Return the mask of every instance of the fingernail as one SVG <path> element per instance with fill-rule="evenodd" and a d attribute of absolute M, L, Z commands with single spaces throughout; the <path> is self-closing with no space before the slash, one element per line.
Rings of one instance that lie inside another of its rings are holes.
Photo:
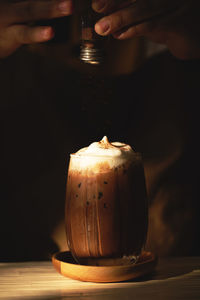
<path fill-rule="evenodd" d="M 66 14 L 68 14 L 72 12 L 72 5 L 71 1 L 61 1 L 58 5 L 58 9 L 59 9 L 61 13 Z"/>
<path fill-rule="evenodd" d="M 103 9 L 105 5 L 105 0 L 93 0 L 92 5 L 93 9 L 98 11 L 99 10 Z"/>
<path fill-rule="evenodd" d="M 41 31 L 41 35 L 44 40 L 47 40 L 51 38 L 52 36 L 53 38 L 53 32 L 52 28 L 45 28 Z"/>
<path fill-rule="evenodd" d="M 110 27 L 110 23 L 106 20 L 101 20 L 103 21 L 99 21 L 96 25 L 95 28 L 98 34 L 104 34 L 108 31 Z"/>

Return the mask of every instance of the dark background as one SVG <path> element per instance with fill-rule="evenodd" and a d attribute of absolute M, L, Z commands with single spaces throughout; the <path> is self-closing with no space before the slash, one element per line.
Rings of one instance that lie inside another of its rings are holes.
<path fill-rule="evenodd" d="M 110 43 L 109 61 L 99 68 L 82 65 L 76 56 L 79 48 L 78 30 L 74 26 L 71 19 L 64 18 L 53 22 L 56 30 L 56 36 L 54 40 L 43 45 L 22 48 L 9 57 L 0 61 L 0 98 L 1 174 L 0 197 L 1 202 L 0 213 L 0 261 L 36 260 L 49 259 L 51 254 L 60 248 L 52 238 L 52 231 L 64 217 L 64 197 L 66 174 L 69 154 L 100 139 L 106 134 L 111 141 L 121 141 L 130 144 L 143 155 L 149 202 L 149 232 L 146 247 L 159 255 L 200 255 L 199 233 L 199 193 L 198 189 L 199 167 L 199 156 L 198 141 L 199 137 L 200 61 L 179 61 L 166 50 L 148 59 L 144 58 L 144 40 L 136 41 L 137 45 L 136 60 L 133 64 L 132 71 L 124 72 L 123 65 L 129 65 L 129 56 L 124 55 L 127 48 L 130 54 L 131 45 L 126 43 L 119 44 L 114 41 Z M 113 47 L 118 55 L 112 55 Z"/>

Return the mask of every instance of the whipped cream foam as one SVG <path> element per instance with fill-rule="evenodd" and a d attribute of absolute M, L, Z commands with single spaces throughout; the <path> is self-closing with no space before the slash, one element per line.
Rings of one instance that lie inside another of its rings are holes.
<path fill-rule="evenodd" d="M 94 142 L 87 147 L 81 149 L 75 153 L 71 154 L 71 158 L 70 167 L 72 169 L 83 170 L 88 168 L 92 168 L 94 172 L 99 172 L 104 170 L 102 169 L 115 168 L 129 161 L 138 160 L 138 154 L 132 149 L 130 145 L 124 143 L 118 142 L 109 142 L 108 138 L 105 135 L 102 140 L 98 142 Z"/>

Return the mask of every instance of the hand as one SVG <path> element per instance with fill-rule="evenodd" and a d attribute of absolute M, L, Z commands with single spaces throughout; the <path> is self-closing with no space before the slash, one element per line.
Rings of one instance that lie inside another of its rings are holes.
<path fill-rule="evenodd" d="M 92 6 L 94 10 L 105 15 L 106 16 L 102 18 L 95 24 L 95 29 L 98 34 L 105 36 L 111 34 L 118 39 L 125 39 L 137 36 L 145 36 L 155 42 L 166 44 L 173 55 L 181 59 L 200 58 L 200 17 L 199 19 L 200 4 L 199 0 L 135 0 L 93 0 Z"/>
<path fill-rule="evenodd" d="M 0 58 L 6 57 L 14 52 L 19 47 L 24 44 L 29 44 L 33 43 L 44 42 L 51 39 L 54 35 L 53 29 L 49 26 L 30 26 L 31 22 L 47 19 L 56 18 L 64 16 L 71 14 L 73 9 L 71 0 L 25 0 L 27 1 L 19 0 L 0 0 Z"/>

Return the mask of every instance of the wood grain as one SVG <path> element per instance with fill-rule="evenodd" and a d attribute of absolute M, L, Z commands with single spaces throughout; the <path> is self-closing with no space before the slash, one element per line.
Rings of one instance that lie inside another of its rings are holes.
<path fill-rule="evenodd" d="M 94 300 L 128 300 L 132 299 L 147 300 L 170 300 L 176 299 L 183 300 L 200 300 L 200 257 L 175 257 L 173 258 L 167 258 L 159 259 L 155 275 L 135 281 L 116 283 L 92 283 L 73 280 L 60 275 L 54 268 L 51 262 L 34 262 L 12 263 L 0 263 L 0 299 L 6 300 L 15 299 L 31 299 L 38 300 L 42 299 L 65 300 L 75 299 Z"/>

